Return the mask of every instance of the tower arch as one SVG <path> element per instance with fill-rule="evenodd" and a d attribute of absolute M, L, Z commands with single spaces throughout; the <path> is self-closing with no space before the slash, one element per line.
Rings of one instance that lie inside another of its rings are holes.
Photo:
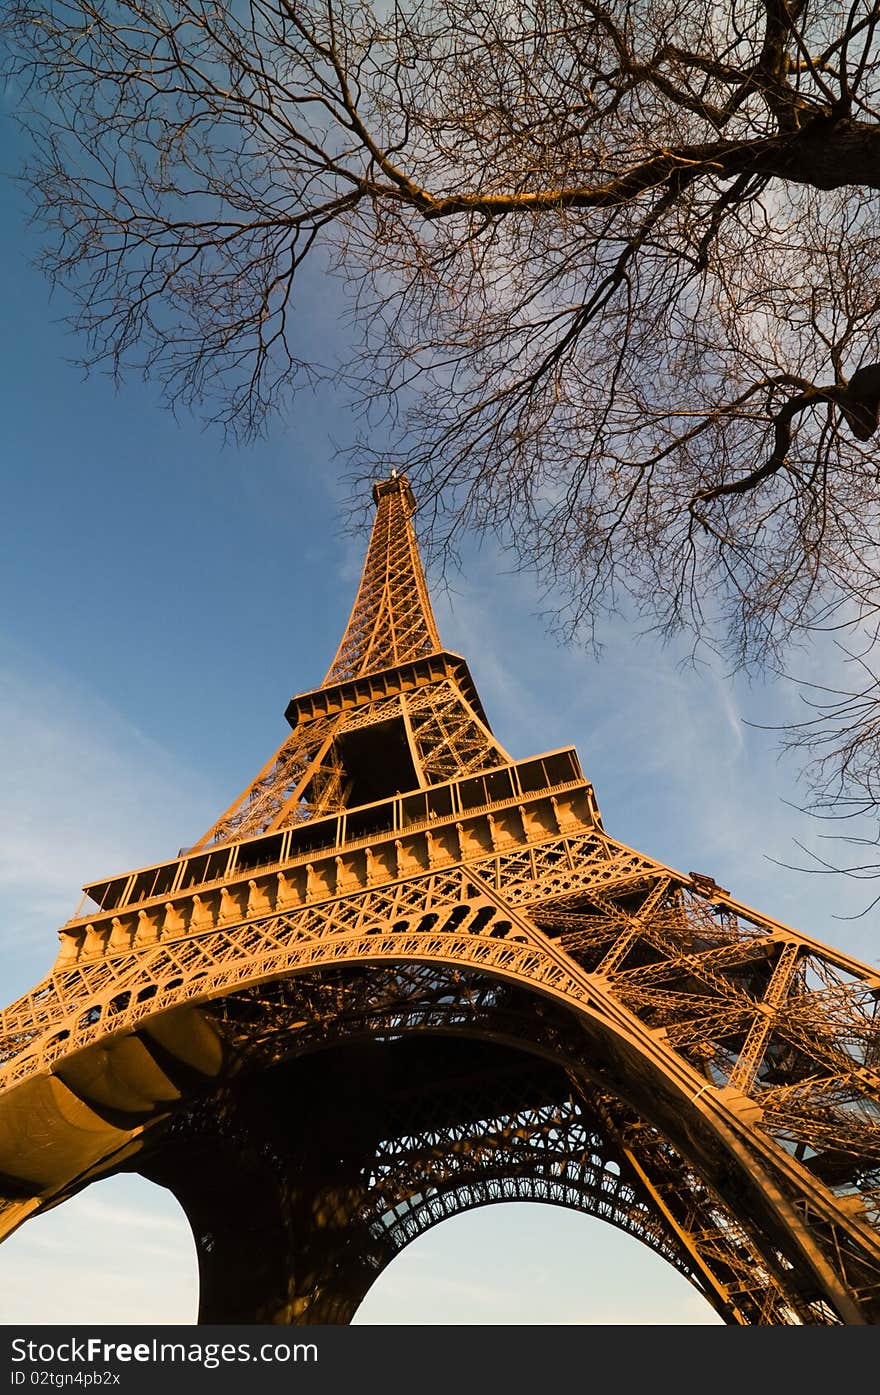
<path fill-rule="evenodd" d="M 880 1315 L 880 1051 L 875 1017 L 878 971 L 743 904 L 705 875 L 679 872 L 610 837 L 572 747 L 514 761 L 495 738 L 464 658 L 442 649 L 418 556 L 408 482 L 395 475 L 375 486 L 376 522 L 352 615 L 323 685 L 288 703 L 289 736 L 255 779 L 199 841 L 166 862 L 87 885 L 79 912 L 63 926 L 54 970 L 0 1017 L 0 1235 L 113 1171 L 138 1170 L 176 1191 L 199 1236 L 203 1321 L 348 1322 L 379 1265 L 448 1212 L 526 1194 L 597 1214 L 613 1194 L 610 1218 L 686 1272 L 728 1323 L 875 1323 Z M 411 1109 L 445 1101 L 445 1142 L 402 1145 L 431 1133 L 407 1131 L 394 1081 L 402 1074 L 416 1082 Z M 495 1135 L 452 1086 L 464 1077 L 489 1100 L 488 1071 L 506 1124 Z M 323 1132 L 278 1133 L 292 1090 L 297 1121 L 321 1120 Z M 517 1171 L 507 1137 L 535 1130 L 529 1167 Z M 256 1197 L 251 1237 L 232 1218 L 242 1188 Z M 377 1077 L 342 1110 L 348 1084 L 371 1060 Z M 422 1052 L 425 1075 L 402 1067 Z"/>

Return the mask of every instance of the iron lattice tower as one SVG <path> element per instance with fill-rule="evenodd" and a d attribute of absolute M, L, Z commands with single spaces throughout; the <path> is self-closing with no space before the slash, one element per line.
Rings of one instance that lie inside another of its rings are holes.
<path fill-rule="evenodd" d="M 494 738 L 464 659 L 441 648 L 412 528 L 413 498 L 405 478 L 375 485 L 376 520 L 351 619 L 323 685 L 289 702 L 290 735 L 257 778 L 198 843 L 168 862 L 88 885 L 79 914 L 60 928 L 59 958 L 45 980 L 3 1012 L 0 1029 L 0 1236 L 103 1176 L 129 1169 L 171 1188 L 188 1215 L 197 1242 L 201 1322 L 347 1323 L 378 1273 L 413 1237 L 451 1214 L 503 1199 L 541 1200 L 579 1209 L 630 1232 L 684 1273 L 728 1324 L 871 1324 L 880 1320 L 880 975 L 872 968 L 744 905 L 703 875 L 679 873 L 608 836 L 573 748 L 514 762 Z"/>

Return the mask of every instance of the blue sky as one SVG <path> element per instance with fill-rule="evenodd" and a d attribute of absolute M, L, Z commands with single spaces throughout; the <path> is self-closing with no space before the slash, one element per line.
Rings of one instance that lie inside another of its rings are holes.
<path fill-rule="evenodd" d="M 163 410 L 152 387 L 133 379 L 118 391 L 102 376 L 85 379 L 73 363 L 81 347 L 58 323 L 64 308 L 28 262 L 38 249 L 17 188 L 3 180 L 0 267 L 4 312 L 0 393 L 3 426 L 0 651 L 0 999 L 9 1002 L 49 970 L 60 924 L 73 913 L 84 881 L 171 856 L 199 836 L 261 766 L 286 732 L 282 714 L 290 694 L 319 684 L 345 627 L 365 544 L 340 530 L 344 496 L 333 446 L 349 429 L 344 403 L 329 393 L 302 397 L 266 441 L 248 449 L 225 448 L 218 433 Z M 791 766 L 778 762 L 774 736 L 744 722 L 776 723 L 799 710 L 793 689 L 732 684 L 714 669 L 681 670 L 677 655 L 619 625 L 607 628 L 602 660 L 555 645 L 542 628 L 536 587 L 488 547 L 468 549 L 450 590 L 434 589 L 441 638 L 467 657 L 494 729 L 515 758 L 573 743 L 596 790 L 608 832 L 674 866 L 709 873 L 743 900 L 876 963 L 876 915 L 847 921 L 872 898 L 865 884 L 780 869 L 770 859 L 801 861 L 794 839 L 816 842 L 816 828 L 785 801 L 799 801 Z M 548 1207 L 489 1207 L 446 1223 L 412 1245 L 377 1282 L 356 1320 L 378 1323 L 712 1323 L 716 1319 L 687 1283 L 643 1247 L 599 1222 Z M 196 1314 L 195 1255 L 183 1217 L 170 1195 L 131 1178 L 112 1180 L 27 1225 L 0 1248 L 0 1321 L 192 1322 Z M 328 344 L 338 336 L 339 287 L 310 287 L 309 331 Z M 834 679 L 834 655 L 801 657 L 800 675 Z M 4 170 L 17 163 L 17 136 L 8 120 L 0 128 Z"/>

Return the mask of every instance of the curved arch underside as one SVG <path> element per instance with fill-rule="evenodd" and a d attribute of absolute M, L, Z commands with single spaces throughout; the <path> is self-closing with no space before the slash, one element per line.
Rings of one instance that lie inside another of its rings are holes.
<path fill-rule="evenodd" d="M 140 1121 L 133 1119 L 130 1082 L 104 1046 L 102 1074 L 92 1049 L 59 1074 L 109 1129 L 129 1136 L 47 1200 L 51 1205 L 103 1174 L 132 1169 L 173 1190 L 189 1218 L 199 1254 L 201 1322 L 348 1323 L 377 1275 L 403 1247 L 432 1224 L 473 1207 L 507 1199 L 549 1201 L 597 1216 L 637 1237 L 685 1274 L 727 1323 L 840 1322 L 840 1317 L 780 1228 L 778 1243 L 767 1245 L 773 1227 L 723 1150 L 707 1154 L 648 1077 L 640 1083 L 630 1059 L 617 1059 L 561 1003 L 470 969 L 404 963 L 334 968 L 263 982 L 202 1005 L 197 1022 L 177 1023 L 191 1050 L 189 1062 L 173 1051 L 175 1022 L 165 1013 L 119 1043 L 133 1061 L 143 1052 L 174 1087 L 160 1112 L 151 1104 Z M 212 1043 L 194 1060 L 192 1041 Z"/>
<path fill-rule="evenodd" d="M 223 1090 L 170 1128 L 153 1161 L 144 1159 L 140 1170 L 173 1190 L 191 1219 L 199 1254 L 201 1283 L 200 1322 L 347 1323 L 381 1270 L 414 1238 L 447 1217 L 498 1200 L 548 1201 L 605 1219 L 643 1241 L 691 1278 L 694 1264 L 672 1229 L 657 1224 L 648 1190 L 561 1066 L 493 1041 L 417 1032 L 390 1038 L 352 1041 L 263 1071 L 247 1091 Z M 210 1169 L 199 1166 L 200 1157 L 211 1158 Z"/>
<path fill-rule="evenodd" d="M 252 919 L 232 918 L 61 971 L 6 1013 L 7 1086 L 0 1121 L 1 1233 L 108 1172 L 136 1167 L 158 1177 L 183 1139 L 209 1136 L 198 1109 L 234 1120 L 287 1059 L 314 1052 L 355 1036 L 396 1061 L 398 1036 L 467 1034 L 545 1061 L 556 1070 L 555 1106 L 562 1109 L 567 1090 L 591 1116 L 591 1132 L 640 1192 L 651 1218 L 639 1238 L 662 1246 L 729 1322 L 865 1323 L 880 1319 L 880 1240 L 866 1217 L 880 1164 L 874 1068 L 875 1034 L 871 972 L 791 931 L 697 897 L 677 875 L 630 852 L 591 832 L 547 838 L 536 851 L 501 853 L 481 869 L 460 866 L 329 896 L 305 882 L 302 910 L 274 910 L 256 880 L 251 887 Z M 202 1234 L 204 1313 L 255 1311 L 286 1322 L 343 1320 L 365 1291 L 349 1248 L 330 1257 L 326 1206 L 307 1179 L 275 1211 L 290 1211 L 286 1257 L 272 1262 L 289 1272 L 292 1290 L 253 1281 L 251 1299 L 232 1299 L 212 1272 L 223 1266 L 209 1258 L 233 1223 L 216 1217 L 238 1205 L 232 1190 L 219 1190 L 211 1217 L 181 1171 L 165 1174 Z M 523 1177 L 483 1151 L 485 1174 L 463 1183 L 420 1173 L 414 1154 L 394 1185 L 383 1172 L 382 1210 L 418 1211 L 412 1196 L 431 1197 L 424 1222 L 447 1206 L 477 1204 L 487 1185 L 526 1187 Z M 564 1197 L 588 1210 L 599 1205 L 596 1179 L 582 1168 Z M 326 1106 L 310 1095 L 312 1119 L 333 1118 L 350 1069 L 326 1085 Z M 348 1156 L 345 1186 L 358 1191 L 378 1164 L 365 1144 L 356 1185 Z M 322 1240 L 306 1281 L 296 1277 L 310 1248 L 308 1215 Z M 283 1166 L 296 1177 L 304 1164 L 295 1148 Z M 215 1124 L 207 1160 L 223 1152 Z M 288 1110 L 283 1094 L 262 1121 Z M 535 1159 L 533 1186 L 550 1185 Z M 566 1149 L 552 1163 L 568 1179 Z M 309 1113 L 295 1106 L 299 1127 L 308 1128 Z M 250 1121 L 248 1135 L 260 1139 L 262 1124 Z M 251 1272 L 229 1238 L 241 1273 Z M 607 1218 L 627 1228 L 621 1209 Z M 804 1140 L 822 1144 L 810 1159 Z"/>

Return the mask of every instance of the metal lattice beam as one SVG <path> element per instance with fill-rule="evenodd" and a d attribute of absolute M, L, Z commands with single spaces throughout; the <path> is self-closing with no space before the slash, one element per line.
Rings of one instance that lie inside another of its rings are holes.
<path fill-rule="evenodd" d="M 729 1323 L 865 1324 L 880 1321 L 880 976 L 874 968 L 740 903 L 706 876 L 679 872 L 609 837 L 571 749 L 514 763 L 493 736 L 464 661 L 440 648 L 413 533 L 409 485 L 395 477 L 376 486 L 377 517 L 351 621 L 323 686 L 290 701 L 291 736 L 200 842 L 171 861 L 89 886 L 83 910 L 61 928 L 59 961 L 43 981 L 0 1014 L 0 1236 L 111 1172 L 134 1168 L 173 1187 L 191 1218 L 199 1247 L 203 1321 L 347 1322 L 376 1275 L 413 1236 L 456 1212 L 510 1198 L 551 1201 L 606 1219 L 663 1255 Z M 245 1193 L 251 1204 L 244 1222 L 234 1201 Z"/>

